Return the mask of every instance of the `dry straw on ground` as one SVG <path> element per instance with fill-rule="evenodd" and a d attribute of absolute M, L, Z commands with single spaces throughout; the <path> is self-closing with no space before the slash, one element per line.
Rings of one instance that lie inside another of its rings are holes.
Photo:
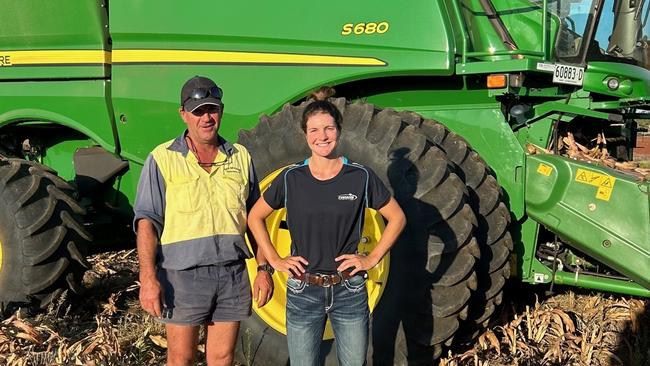
<path fill-rule="evenodd" d="M 90 261 L 94 267 L 86 275 L 87 294 L 79 301 L 63 298 L 40 314 L 32 315 L 19 312 L 8 317 L 0 322 L 0 365 L 163 365 L 166 345 L 162 326 L 140 310 L 137 300 L 137 261 L 134 250 L 91 256 Z M 540 301 L 519 299 L 508 303 L 498 324 L 480 337 L 473 348 L 458 354 L 450 354 L 439 363 L 444 366 L 479 365 L 624 365 L 640 366 L 650 364 L 650 328 L 648 311 L 650 301 L 630 298 L 599 295 L 578 295 L 569 292 Z"/>
<path fill-rule="evenodd" d="M 637 366 L 650 365 L 650 316 L 648 312 L 650 301 L 630 298 L 599 295 L 576 295 L 573 291 L 552 297 L 541 304 L 537 300 L 533 306 L 525 305 L 524 310 L 519 312 L 513 311 L 507 316 L 510 320 L 503 325 L 497 326 L 480 336 L 473 348 L 461 354 L 451 355 L 440 362 L 442 366 L 474 365 L 478 366 L 499 365 L 610 365 Z"/>
<path fill-rule="evenodd" d="M 64 297 L 49 307 L 45 312 L 32 316 L 18 312 L 0 323 L 0 364 L 13 365 L 131 365 L 162 364 L 164 359 L 164 350 L 155 344 L 150 338 L 163 334 L 162 326 L 141 312 L 137 303 L 137 264 L 134 250 L 92 256 L 88 259 L 94 267 L 86 273 L 84 281 L 88 291 L 82 298 L 73 301 Z"/>

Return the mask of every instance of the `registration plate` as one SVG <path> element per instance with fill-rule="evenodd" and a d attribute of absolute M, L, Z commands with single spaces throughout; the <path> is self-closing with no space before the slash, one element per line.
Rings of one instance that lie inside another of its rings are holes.
<path fill-rule="evenodd" d="M 571 66 L 569 65 L 556 64 L 554 69 L 553 80 L 554 83 L 567 84 L 572 85 L 583 86 L 584 68 L 582 67 Z"/>

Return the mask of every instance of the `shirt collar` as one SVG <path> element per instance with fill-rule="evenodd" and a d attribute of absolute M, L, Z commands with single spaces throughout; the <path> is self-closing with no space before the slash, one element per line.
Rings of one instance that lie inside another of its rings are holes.
<path fill-rule="evenodd" d="M 181 153 L 185 158 L 189 151 L 189 147 L 185 138 L 188 132 L 186 129 L 181 135 L 174 139 L 168 148 L 168 150 L 177 152 Z M 218 135 L 219 150 L 224 153 L 230 158 L 235 151 L 235 148 L 233 144 Z"/>

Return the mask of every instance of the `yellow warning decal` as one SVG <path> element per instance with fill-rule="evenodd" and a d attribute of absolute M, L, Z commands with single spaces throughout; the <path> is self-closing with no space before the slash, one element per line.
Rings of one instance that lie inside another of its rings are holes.
<path fill-rule="evenodd" d="M 596 198 L 602 200 L 609 201 L 613 190 L 616 179 L 615 177 L 605 174 L 584 169 L 577 169 L 575 181 L 593 186 L 598 187 L 596 194 Z"/>
<path fill-rule="evenodd" d="M 550 176 L 553 171 L 553 167 L 542 163 L 540 163 L 537 169 L 537 172 L 545 176 Z"/>

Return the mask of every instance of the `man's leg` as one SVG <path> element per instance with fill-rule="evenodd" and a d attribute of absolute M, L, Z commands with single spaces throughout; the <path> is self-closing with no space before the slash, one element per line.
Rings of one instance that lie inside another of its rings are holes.
<path fill-rule="evenodd" d="M 221 266 L 214 266 L 212 269 L 215 283 L 218 283 L 216 302 L 212 311 L 211 320 L 207 327 L 206 358 L 208 366 L 219 365 L 231 365 L 233 361 L 235 348 L 240 321 L 248 318 L 251 313 L 251 301 L 252 293 L 246 269 L 245 262 L 243 260 Z"/>
<path fill-rule="evenodd" d="M 168 349 L 167 366 L 184 365 L 193 365 L 198 341 L 198 333 L 200 326 L 209 320 L 208 316 L 211 310 L 216 287 L 216 282 L 213 278 L 207 277 L 205 273 L 209 272 L 209 268 L 201 267 L 197 267 L 181 271 L 160 269 L 158 275 L 160 282 L 164 289 L 165 298 L 162 321 L 166 323 Z"/>
<path fill-rule="evenodd" d="M 188 366 L 193 365 L 198 342 L 198 334 L 199 326 L 194 326 L 171 324 L 167 323 L 166 326 L 167 341 L 168 345 L 167 356 L 167 366 Z"/>
<path fill-rule="evenodd" d="M 341 366 L 360 366 L 365 364 L 368 345 L 369 312 L 367 300 L 367 291 L 365 287 L 365 280 L 360 276 L 355 276 L 342 284 L 334 287 L 334 300 L 332 308 L 329 313 L 329 317 L 334 331 L 338 359 Z"/>
<path fill-rule="evenodd" d="M 234 352 L 240 322 L 215 322 L 207 325 L 206 357 L 207 365 L 211 366 L 232 365 Z"/>

